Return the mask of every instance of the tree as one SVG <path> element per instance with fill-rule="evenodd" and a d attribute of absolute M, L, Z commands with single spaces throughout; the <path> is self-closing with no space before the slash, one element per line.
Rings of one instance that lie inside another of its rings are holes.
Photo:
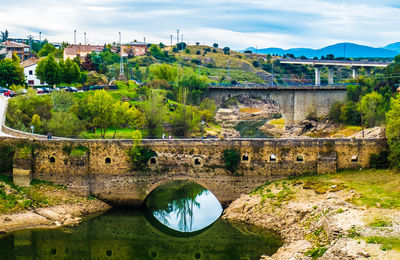
<path fill-rule="evenodd" d="M 84 129 L 83 123 L 78 118 L 74 113 L 68 112 L 58 111 L 60 112 L 53 112 L 51 118 L 48 122 L 48 129 L 52 134 L 56 136 L 69 137 L 74 137 L 79 135 Z"/>
<path fill-rule="evenodd" d="M 21 68 L 18 62 L 5 58 L 7 59 L 0 60 L 0 86 L 22 85 L 25 83 L 25 78 L 23 68 Z"/>
<path fill-rule="evenodd" d="M 364 117 L 365 123 L 368 127 L 373 127 L 377 125 L 379 125 L 384 121 L 385 117 L 385 112 L 384 105 L 385 101 L 382 95 L 378 94 L 378 93 L 374 91 L 362 97 L 360 107 L 361 105 L 361 113 L 362 113 Z"/>
<path fill-rule="evenodd" d="M 224 54 L 229 55 L 230 51 L 230 48 L 228 47 L 224 47 L 223 50 Z"/>
<path fill-rule="evenodd" d="M 214 43 L 213 46 L 214 48 L 218 48 L 219 44 L 218 46 L 218 43 Z"/>
<path fill-rule="evenodd" d="M 161 135 L 162 131 L 162 123 L 164 122 L 164 118 L 166 113 L 164 106 L 163 99 L 159 94 L 150 92 L 146 101 L 141 104 L 140 109 L 142 113 L 142 121 L 143 127 L 147 134 L 147 137 L 154 138 Z"/>
<path fill-rule="evenodd" d="M 158 45 L 153 44 L 150 48 L 149 51 L 151 55 L 157 59 L 161 59 L 164 58 L 164 54 L 161 50 Z"/>
<path fill-rule="evenodd" d="M 351 125 L 359 125 L 361 122 L 361 118 L 359 110 L 357 107 L 357 103 L 356 103 L 352 101 L 348 101 L 345 105 L 341 107 L 341 112 L 340 119 L 343 123 Z"/>
<path fill-rule="evenodd" d="M 107 129 L 111 126 L 112 108 L 114 101 L 113 97 L 108 93 L 104 90 L 97 90 L 93 95 L 88 97 L 87 104 L 88 102 L 88 108 L 91 114 L 92 123 L 94 127 L 100 129 L 100 132 L 103 139 L 105 138 L 105 134 Z"/>
<path fill-rule="evenodd" d="M 52 53 L 53 53 L 53 55 L 56 50 L 55 46 L 49 43 L 46 43 L 41 49 L 38 53 L 39 58 L 40 57 L 44 57 L 47 56 Z"/>
<path fill-rule="evenodd" d="M 181 42 L 176 45 L 176 46 L 178 50 L 184 50 L 186 47 L 186 43 L 182 42 Z"/>
<path fill-rule="evenodd" d="M 134 123 L 140 116 L 140 111 L 139 111 L 128 103 L 129 102 L 122 102 L 118 101 L 113 104 L 111 110 L 111 119 L 110 126 L 114 128 L 114 132 L 113 139 L 115 139 L 117 129 L 122 127 L 125 125 L 130 125 Z"/>
<path fill-rule="evenodd" d="M 168 82 L 173 82 L 176 80 L 177 74 L 177 68 L 168 64 L 159 64 L 152 66 L 150 69 L 152 76 L 156 79 L 165 80 Z"/>
<path fill-rule="evenodd" d="M 4 59 L 6 57 L 6 53 L 2 53 L 4 54 L 1 54 L 0 55 L 0 61 Z M 4 45 L 0 44 L 0 53 L 1 53 L 1 51 L 4 47 Z"/>
<path fill-rule="evenodd" d="M 81 65 L 81 67 L 83 70 L 90 71 L 95 71 L 96 69 L 95 65 L 92 59 L 90 54 L 88 54 L 84 59 L 84 60 Z"/>
<path fill-rule="evenodd" d="M 72 83 L 79 82 L 81 72 L 79 66 L 69 58 L 67 58 L 67 59 L 62 67 L 63 73 L 63 80 L 61 80 L 65 83 L 71 84 Z"/>
<path fill-rule="evenodd" d="M 184 75 L 180 82 L 180 86 L 182 86 L 188 89 L 189 93 L 189 100 L 190 100 L 192 104 L 199 104 L 200 100 L 200 98 L 205 90 L 207 90 L 207 78 L 203 76 L 200 76 L 192 71 L 190 71 Z"/>
<path fill-rule="evenodd" d="M 161 49 L 165 48 L 165 45 L 161 42 L 160 41 L 159 46 Z"/>
<path fill-rule="evenodd" d="M 386 125 L 387 123 L 386 133 L 390 150 L 390 154 L 389 159 L 392 167 L 400 171 L 400 162 L 399 157 L 400 159 L 400 97 L 399 95 L 395 98 L 391 98 L 391 105 L 390 109 L 386 115 Z"/>
<path fill-rule="evenodd" d="M 38 114 L 34 114 L 32 118 L 31 125 L 34 126 L 34 130 L 39 133 L 41 132 L 42 123 L 39 115 Z"/>
<path fill-rule="evenodd" d="M 1 32 L 1 41 L 4 42 L 8 40 L 9 33 L 7 29 L 3 32 Z"/>
<path fill-rule="evenodd" d="M 58 63 L 55 59 L 53 55 L 54 54 L 49 54 L 48 57 L 40 61 L 39 62 L 35 72 L 36 76 L 42 81 L 48 83 L 49 85 L 53 85 L 58 84 L 62 81 L 62 70 Z"/>

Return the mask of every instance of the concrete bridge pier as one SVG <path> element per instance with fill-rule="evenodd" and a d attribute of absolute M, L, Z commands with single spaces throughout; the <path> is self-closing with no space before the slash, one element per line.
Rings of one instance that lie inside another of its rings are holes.
<path fill-rule="evenodd" d="M 355 79 L 357 78 L 359 74 L 358 71 L 359 67 L 353 66 L 352 69 L 352 78 Z"/>
<path fill-rule="evenodd" d="M 315 71 L 315 85 L 319 86 L 320 84 L 321 86 L 321 73 L 320 75 L 321 66 L 316 66 L 314 67 Z"/>
<path fill-rule="evenodd" d="M 328 84 L 334 84 L 334 67 L 332 66 L 328 66 L 329 71 Z"/>

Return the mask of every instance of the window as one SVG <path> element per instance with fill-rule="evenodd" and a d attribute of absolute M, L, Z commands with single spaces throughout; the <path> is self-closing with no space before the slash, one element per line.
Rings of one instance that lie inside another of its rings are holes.
<path fill-rule="evenodd" d="M 273 154 L 271 156 L 270 154 L 269 161 L 272 162 L 276 162 L 277 161 L 277 157 Z"/>
<path fill-rule="evenodd" d="M 29 70 L 29 75 L 33 75 L 33 70 Z"/>
<path fill-rule="evenodd" d="M 358 156 L 355 155 L 351 157 L 351 162 L 358 162 Z"/>
<path fill-rule="evenodd" d="M 28 80 L 28 85 L 33 86 L 34 84 L 34 80 Z"/>

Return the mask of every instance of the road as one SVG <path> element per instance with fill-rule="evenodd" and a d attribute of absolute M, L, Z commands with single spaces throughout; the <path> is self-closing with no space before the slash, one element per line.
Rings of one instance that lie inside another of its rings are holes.
<path fill-rule="evenodd" d="M 0 136 L 4 136 L 11 137 L 11 136 L 2 132 L 2 128 L 4 115 L 6 109 L 7 99 L 7 98 L 2 95 L 0 95 Z"/>

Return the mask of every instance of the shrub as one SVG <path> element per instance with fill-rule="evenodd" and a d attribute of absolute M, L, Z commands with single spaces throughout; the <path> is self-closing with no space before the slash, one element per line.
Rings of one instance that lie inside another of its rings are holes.
<path fill-rule="evenodd" d="M 236 172 L 239 166 L 240 160 L 240 154 L 237 149 L 225 149 L 223 153 L 225 165 L 226 169 L 233 173 Z"/>
<path fill-rule="evenodd" d="M 214 43 L 213 46 L 214 48 L 218 48 L 218 43 Z"/>
<path fill-rule="evenodd" d="M 154 151 L 147 147 L 137 146 L 133 146 L 128 152 L 132 165 L 132 169 L 135 170 L 144 170 L 147 168 L 147 164 L 151 157 L 156 156 L 158 155 L 154 152 Z"/>
<path fill-rule="evenodd" d="M 382 151 L 377 154 L 370 154 L 369 163 L 369 164 L 371 168 L 380 169 L 385 169 L 389 168 L 389 162 L 388 158 L 389 156 L 389 152 L 387 151 Z"/>
<path fill-rule="evenodd" d="M 190 54 L 190 49 L 186 49 L 185 52 L 186 54 Z"/>
<path fill-rule="evenodd" d="M 193 59 L 192 58 L 191 63 L 198 65 L 202 64 L 201 63 L 201 61 L 197 59 Z"/>
<path fill-rule="evenodd" d="M 256 66 L 256 68 L 260 66 L 258 65 L 260 65 L 258 61 L 253 61 L 252 63 L 255 68 Z"/>
<path fill-rule="evenodd" d="M 0 161 L 0 173 L 6 172 L 10 172 L 12 171 L 13 157 L 14 153 L 14 149 L 13 147 L 9 145 L 1 144 L 0 147 L 0 158 L 2 158 Z"/>
<path fill-rule="evenodd" d="M 245 50 L 244 53 L 248 54 L 252 54 L 252 51 L 250 50 Z"/>
<path fill-rule="evenodd" d="M 197 50 L 196 53 L 196 55 L 201 55 L 201 51 L 199 50 Z"/>

